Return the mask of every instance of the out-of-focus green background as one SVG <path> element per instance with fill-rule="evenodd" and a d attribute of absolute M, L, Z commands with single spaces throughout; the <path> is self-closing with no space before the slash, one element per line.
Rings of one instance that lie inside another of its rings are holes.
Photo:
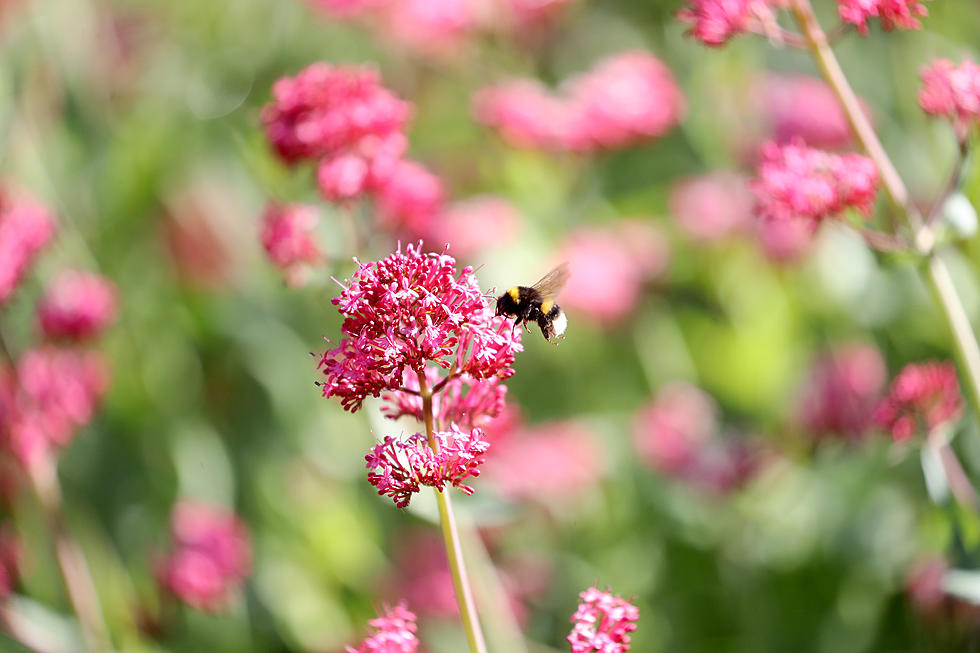
<path fill-rule="evenodd" d="M 744 90 L 765 71 L 816 74 L 808 56 L 746 37 L 714 51 L 684 37 L 675 1 L 581 0 L 531 44 L 480 37 L 448 60 L 432 61 L 391 46 L 363 27 L 330 20 L 298 0 L 24 0 L 0 3 L 0 173 L 49 203 L 59 218 L 59 235 L 0 318 L 8 342 L 21 351 L 34 339 L 33 301 L 56 269 L 67 265 L 100 270 L 121 288 L 121 316 L 104 341 L 114 377 L 101 413 L 60 458 L 69 522 L 90 560 L 115 642 L 123 651 L 336 651 L 363 638 L 365 622 L 411 572 L 419 532 L 433 531 L 434 503 L 424 496 L 398 511 L 366 482 L 362 456 L 377 436 L 406 429 L 381 420 L 376 401 L 354 416 L 318 395 L 313 353 L 339 335 L 339 319 L 329 300 L 354 268 L 350 256 L 373 261 L 394 245 L 380 236 L 365 251 L 346 251 L 335 209 L 318 199 L 309 169 L 287 170 L 269 152 L 258 117 L 273 82 L 315 61 L 371 63 L 387 85 L 417 107 L 410 129 L 411 155 L 442 176 L 453 199 L 491 192 L 510 200 L 523 214 L 521 238 L 472 260 L 485 289 L 529 282 L 544 272 L 569 231 L 634 217 L 655 224 L 670 242 L 670 266 L 622 323 L 604 328 L 571 311 L 568 338 L 556 349 L 530 333 L 507 386 L 528 424 L 577 419 L 602 451 L 601 479 L 570 496 L 510 502 L 476 479 L 477 495 L 455 501 L 465 520 L 485 528 L 494 561 L 518 578 L 542 577 L 522 603 L 529 651 L 562 650 L 578 592 L 595 583 L 636 599 L 641 615 L 633 650 L 728 653 L 975 650 L 977 617 L 964 607 L 925 618 L 905 594 L 907 570 L 920 556 L 944 555 L 951 565 L 970 570 L 980 541 L 978 516 L 929 498 L 916 446 L 896 447 L 883 434 L 854 446 L 830 440 L 814 446 L 795 423 L 798 395 L 810 358 L 836 343 L 859 340 L 878 345 L 892 374 L 907 362 L 951 356 L 947 334 L 910 261 L 873 252 L 844 227 L 824 228 L 810 256 L 788 266 L 770 263 L 749 238 L 699 246 L 678 229 L 667 205 L 677 180 L 720 168 L 747 171 L 741 137 L 755 128 Z M 647 49 L 671 67 L 687 99 L 686 119 L 663 139 L 589 159 L 514 149 L 470 117 L 470 95 L 488 83 L 523 74 L 552 83 L 587 69 L 600 57 L 632 48 Z M 951 166 L 956 146 L 947 125 L 926 119 L 915 103 L 919 68 L 935 57 L 969 55 L 980 30 L 980 8 L 973 2 L 936 1 L 922 31 L 850 35 L 836 48 L 846 73 L 873 111 L 876 127 L 915 195 L 927 204 Z M 152 564 L 166 547 L 169 508 L 184 495 L 231 504 L 249 525 L 255 550 L 254 573 L 227 615 L 205 615 L 184 609 L 158 642 L 139 631 L 139 615 L 158 604 Z M 754 439 L 773 452 L 771 462 L 743 488 L 725 495 L 666 478 L 639 463 L 631 447 L 634 415 L 666 382 L 694 382 L 718 401 L 725 437 Z M 265 259 L 257 236 L 262 209 L 269 198 L 320 205 L 320 237 L 332 259 L 306 287 L 292 290 Z M 67 608 L 35 504 L 28 497 L 7 517 L 30 546 L 16 605 L 51 628 L 63 628 Z M 976 244 L 967 240 L 949 261 L 970 315 L 980 312 Z M 464 650 L 456 621 L 420 610 L 421 638 L 432 653 Z M 980 436 L 969 413 L 955 444 L 969 473 L 980 472 Z M 209 224 L 210 240 L 189 255 L 175 256 L 180 223 Z M 817 0 L 818 12 L 832 24 L 835 3 Z M 971 178 L 966 193 L 978 200 L 979 184 Z M 0 638 L 2 650 L 22 650 Z"/>

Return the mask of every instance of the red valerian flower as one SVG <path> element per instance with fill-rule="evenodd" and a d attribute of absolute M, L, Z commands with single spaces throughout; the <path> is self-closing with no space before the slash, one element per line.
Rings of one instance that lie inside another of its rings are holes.
<path fill-rule="evenodd" d="M 461 483 L 467 478 L 480 476 L 479 466 L 483 463 L 489 446 L 480 429 L 462 430 L 454 424 L 448 430 L 437 432 L 433 435 L 438 451 L 434 451 L 427 443 L 425 436 L 417 433 L 403 441 L 389 436 L 373 448 L 371 453 L 365 456 L 369 482 L 377 488 L 379 495 L 391 497 L 398 508 L 406 507 L 414 494 L 420 491 L 422 486 L 434 487 L 441 492 L 446 485 L 457 487 L 466 494 L 473 494 L 473 488 Z"/>
<path fill-rule="evenodd" d="M 965 138 L 968 127 L 980 118 L 980 65 L 970 61 L 964 61 L 958 67 L 946 59 L 937 59 L 921 71 L 922 84 L 918 96 L 919 105 L 926 114 L 944 117 L 952 121 L 957 132 L 961 139 Z"/>
<path fill-rule="evenodd" d="M 630 650 L 631 632 L 635 631 L 639 615 L 638 609 L 628 601 L 593 587 L 580 594 L 581 600 L 576 611 L 571 618 L 573 628 L 567 639 L 571 646 L 572 653 L 624 653 Z"/>
<path fill-rule="evenodd" d="M 403 160 L 396 164 L 384 184 L 378 189 L 377 204 L 379 219 L 391 232 L 414 238 L 426 233 L 442 211 L 445 199 L 445 192 L 441 179 L 420 164 L 413 161 Z"/>
<path fill-rule="evenodd" d="M 115 319 L 117 308 L 117 290 L 115 284 L 100 275 L 74 270 L 66 270 L 59 274 L 38 304 L 37 312 L 41 328 L 47 338 L 62 338 L 79 340 L 97 336 Z"/>
<path fill-rule="evenodd" d="M 427 367 L 426 376 L 429 387 L 434 387 L 442 383 L 441 390 L 432 396 L 433 413 L 437 427 L 446 429 L 452 423 L 464 428 L 482 426 L 489 420 L 499 415 L 504 409 L 507 390 L 499 378 L 477 379 L 465 374 L 452 376 L 443 382 L 437 368 Z M 404 416 L 411 416 L 420 422 L 424 420 L 422 399 L 418 394 L 419 386 L 418 375 L 409 369 L 404 372 L 403 390 L 395 390 L 382 396 L 384 403 L 381 411 L 390 419 L 397 419 Z"/>
<path fill-rule="evenodd" d="M 375 631 L 357 649 L 346 647 L 347 653 L 415 653 L 419 644 L 416 634 L 418 629 L 416 623 L 416 615 L 407 609 L 404 604 L 399 604 L 394 608 L 386 610 L 384 614 L 368 622 Z"/>
<path fill-rule="evenodd" d="M 816 437 L 835 435 L 846 438 L 857 439 L 864 435 L 872 423 L 873 412 L 886 379 L 886 367 L 881 355 L 874 346 L 861 343 L 852 343 L 837 347 L 817 358 L 811 366 L 800 394 L 799 416 L 803 426 Z"/>
<path fill-rule="evenodd" d="M 945 422 L 956 419 L 962 413 L 963 403 L 955 367 L 951 362 L 930 362 L 907 365 L 894 380 L 887 397 L 881 401 L 875 410 L 875 421 L 890 432 L 896 441 L 905 441 L 919 432 L 932 430 Z"/>
<path fill-rule="evenodd" d="M 161 583 L 177 598 L 195 608 L 214 612 L 224 609 L 233 593 L 251 571 L 251 543 L 246 527 L 235 515 L 224 507 L 185 499 L 174 508 L 171 518 L 173 550 L 158 571 Z"/>
<path fill-rule="evenodd" d="M 309 265 L 321 260 L 322 255 L 312 236 L 312 232 L 318 221 L 316 208 L 308 205 L 294 204 L 281 205 L 270 204 L 263 215 L 260 239 L 270 260 L 285 272 L 286 282 L 293 286 L 303 285 Z"/>
<path fill-rule="evenodd" d="M 24 273 L 38 252 L 44 247 L 54 234 L 55 224 L 48 210 L 43 206 L 29 198 L 16 197 L 0 188 L 0 307 L 8 301 L 17 287 Z"/>
<path fill-rule="evenodd" d="M 867 34 L 868 30 L 867 21 L 871 18 L 880 18 L 884 29 L 889 31 L 895 29 L 921 29 L 921 22 L 917 19 L 928 15 L 928 11 L 923 4 L 924 0 L 838 0 L 839 14 L 842 20 L 855 25 L 860 33 Z"/>
<path fill-rule="evenodd" d="M 801 141 L 785 145 L 769 143 L 763 147 L 758 179 L 751 184 L 758 200 L 757 210 L 764 219 L 782 220 L 796 218 L 806 218 L 816 221 L 835 216 L 850 207 L 867 216 L 872 211 L 879 184 L 879 176 L 874 162 L 867 157 L 856 154 L 839 155 L 806 147 Z"/>
<path fill-rule="evenodd" d="M 421 243 L 397 251 L 378 262 L 363 263 L 332 302 L 346 318 L 342 326 L 345 336 L 338 346 L 325 352 L 318 364 L 326 379 L 320 383 L 324 397 L 338 397 L 346 410 L 357 411 L 367 396 L 379 396 L 383 390 L 400 390 L 406 369 L 423 375 L 429 362 L 474 379 L 505 378 L 514 373 L 511 367 L 517 352 L 521 351 L 520 333 L 505 316 L 497 316 L 481 290 L 470 266 L 457 273 L 455 260 L 447 254 L 424 253 Z"/>
<path fill-rule="evenodd" d="M 779 6 L 785 4 L 780 0 L 688 0 L 688 6 L 678 11 L 677 16 L 681 21 L 691 25 L 689 35 L 710 47 L 720 47 L 733 37 L 748 30 L 754 22 L 767 24 L 775 19 L 770 6 Z"/>
<path fill-rule="evenodd" d="M 53 450 L 67 445 L 78 429 L 91 421 L 98 404 L 108 385 L 107 365 L 100 354 L 46 346 L 25 352 L 18 361 L 15 369 L 0 374 L 0 435 L 5 445 L 17 460 L 26 466 L 32 465 Z"/>

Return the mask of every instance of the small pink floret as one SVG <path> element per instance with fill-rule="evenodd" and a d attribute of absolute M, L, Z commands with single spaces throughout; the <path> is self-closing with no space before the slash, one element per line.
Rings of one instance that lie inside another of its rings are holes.
<path fill-rule="evenodd" d="M 890 431 L 895 441 L 904 441 L 919 433 L 925 433 L 948 421 L 957 419 L 964 408 L 955 367 L 951 362 L 931 362 L 907 365 L 893 381 L 888 396 L 880 402 L 875 410 L 875 421 L 882 427 Z"/>
<path fill-rule="evenodd" d="M 457 487 L 466 494 L 473 494 L 473 488 L 462 483 L 467 478 L 480 476 L 480 466 L 486 459 L 485 454 L 490 445 L 483 437 L 481 429 L 463 430 L 454 424 L 447 431 L 435 432 L 434 437 L 439 449 L 438 454 L 429 447 L 423 434 L 415 434 L 404 441 L 388 436 L 365 457 L 369 482 L 376 487 L 379 495 L 389 496 L 399 508 L 406 507 L 414 494 L 420 491 L 423 486 L 433 487 L 441 492 L 448 485 Z"/>
<path fill-rule="evenodd" d="M 902 29 L 921 29 L 922 25 L 919 19 L 929 14 L 923 2 L 927 0 L 838 0 L 839 15 L 844 22 L 854 24 L 862 34 L 867 34 L 868 30 L 867 20 L 879 17 L 885 30 Z"/>
<path fill-rule="evenodd" d="M 111 281 L 99 275 L 80 271 L 68 270 L 62 272 L 54 281 L 38 304 L 37 311 L 40 324 L 46 337 L 56 339 L 61 338 L 79 340 L 97 336 L 115 319 L 117 310 L 117 288 Z"/>
<path fill-rule="evenodd" d="M 626 600 L 593 587 L 581 593 L 578 608 L 571 618 L 573 628 L 567 639 L 571 646 L 572 653 L 624 653 L 630 650 L 631 633 L 636 630 L 636 623 L 639 618 L 638 608 Z"/>
<path fill-rule="evenodd" d="M 419 644 L 417 635 L 416 615 L 403 604 L 399 604 L 393 608 L 386 610 L 384 614 L 370 621 L 369 624 L 374 631 L 358 648 L 346 647 L 347 653 L 415 653 Z"/>
<path fill-rule="evenodd" d="M 158 573 L 162 584 L 177 598 L 195 608 L 215 612 L 225 608 L 232 594 L 250 572 L 252 552 L 249 536 L 244 524 L 230 511 L 220 506 L 194 501 L 184 500 L 175 507 L 171 517 L 173 550 L 163 563 Z"/>
<path fill-rule="evenodd" d="M 937 59 L 921 71 L 922 84 L 918 96 L 919 106 L 928 114 L 947 118 L 953 123 L 961 137 L 965 138 L 968 128 L 980 118 L 980 65 L 968 60 L 957 66 L 947 59 Z"/>
<path fill-rule="evenodd" d="M 47 209 L 30 198 L 16 197 L 0 189 L 0 306 L 6 303 L 13 294 L 26 270 L 37 254 L 48 243 L 55 231 L 55 223 Z"/>
<path fill-rule="evenodd" d="M 853 209 L 867 216 L 872 212 L 879 184 L 878 172 L 872 160 L 859 154 L 840 155 L 809 148 L 798 141 L 787 145 L 769 143 L 764 146 L 758 172 L 759 176 L 752 184 L 758 201 L 757 210 L 763 219 L 782 220 L 797 218 L 807 218 L 815 222 L 838 215 L 847 209 Z"/>

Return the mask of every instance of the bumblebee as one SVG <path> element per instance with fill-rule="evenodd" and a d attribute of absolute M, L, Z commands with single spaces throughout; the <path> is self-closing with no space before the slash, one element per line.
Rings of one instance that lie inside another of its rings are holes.
<path fill-rule="evenodd" d="M 546 340 L 556 337 L 563 337 L 567 326 L 567 317 L 560 307 L 555 303 L 554 298 L 565 284 L 569 276 L 568 263 L 562 263 L 550 271 L 540 280 L 532 286 L 514 286 L 498 297 L 496 305 L 496 315 L 516 316 L 515 326 L 526 325 L 530 322 L 536 322 Z"/>

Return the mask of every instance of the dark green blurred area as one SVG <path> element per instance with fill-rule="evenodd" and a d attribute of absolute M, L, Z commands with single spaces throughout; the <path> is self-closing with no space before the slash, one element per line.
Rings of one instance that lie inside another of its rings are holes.
<path fill-rule="evenodd" d="M 737 90 L 764 70 L 816 74 L 809 57 L 746 37 L 715 51 L 687 39 L 673 15 L 680 2 L 582 0 L 533 49 L 480 41 L 449 62 L 428 62 L 382 46 L 365 28 L 326 21 L 297 0 L 208 1 L 23 0 L 4 14 L 0 35 L 0 174 L 42 197 L 58 215 L 60 234 L 1 317 L 6 338 L 20 351 L 34 342 L 33 301 L 56 270 L 67 265 L 97 269 L 120 285 L 122 317 L 104 341 L 114 378 L 102 412 L 63 455 L 60 467 L 70 523 L 89 557 L 116 645 L 124 651 L 335 651 L 356 644 L 399 570 L 394 560 L 405 529 L 430 527 L 435 505 L 419 499 L 407 512 L 376 496 L 364 477 L 363 454 L 388 429 L 375 403 L 355 416 L 319 396 L 312 353 L 339 336 L 340 319 L 329 300 L 354 263 L 384 256 L 393 245 L 378 236 L 367 251 L 344 252 L 335 209 L 319 201 L 309 169 L 287 170 L 269 153 L 258 116 L 274 80 L 319 60 L 376 64 L 388 85 L 417 106 L 410 132 L 412 155 L 443 176 L 454 199 L 490 192 L 511 200 L 527 216 L 521 241 L 473 262 L 486 289 L 534 279 L 567 232 L 577 227 L 640 216 L 662 227 L 671 242 L 671 269 L 624 324 L 605 330 L 572 314 L 568 337 L 557 350 L 530 336 L 507 387 L 529 423 L 575 418 L 588 423 L 602 440 L 604 481 L 572 504 L 519 505 L 487 493 L 456 500 L 466 520 L 494 531 L 494 557 L 528 556 L 551 570 L 546 589 L 526 606 L 529 652 L 562 650 L 578 592 L 595 583 L 634 598 L 642 614 L 632 650 L 647 653 L 871 652 L 979 650 L 975 617 L 930 621 L 915 613 L 904 594 L 905 570 L 923 554 L 940 554 L 960 569 L 974 568 L 980 536 L 978 516 L 930 502 L 915 449 L 896 451 L 889 442 L 812 447 L 790 425 L 807 363 L 820 348 L 855 339 L 877 343 L 893 373 L 908 361 L 951 357 L 947 333 L 909 260 L 874 253 L 844 228 L 825 230 L 813 255 L 796 266 L 773 266 L 749 242 L 698 247 L 677 231 L 666 206 L 671 187 L 680 177 L 744 165 L 734 155 L 746 117 Z M 472 91 L 512 75 L 532 75 L 553 82 L 588 68 L 597 58 L 631 48 L 646 48 L 671 66 L 687 98 L 687 119 L 662 140 L 586 161 L 512 149 L 469 117 Z M 947 125 L 927 119 L 916 106 L 919 68 L 938 56 L 969 56 L 980 28 L 977 4 L 937 0 L 922 31 L 848 37 L 837 49 L 845 71 L 874 114 L 881 137 L 915 196 L 927 204 L 951 167 L 956 146 Z M 784 456 L 744 489 L 725 498 L 657 476 L 637 462 L 630 446 L 633 414 L 665 382 L 688 379 L 716 397 L 729 431 L 756 435 Z M 233 504 L 252 532 L 256 565 L 243 599 L 221 617 L 182 611 L 161 642 L 140 634 L 138 606 L 157 607 L 153 563 L 165 548 L 170 507 L 185 495 Z M 264 257 L 257 237 L 260 214 L 269 198 L 320 204 L 331 265 L 306 288 L 290 289 Z M 29 545 L 29 568 L 18 601 L 58 627 L 68 610 L 40 520 L 29 497 L 10 517 Z M 173 217 L 189 212 L 206 213 L 220 225 L 222 279 L 203 282 L 180 272 L 168 243 Z M 960 244 L 949 262 L 968 310 L 976 318 L 980 304 L 976 239 Z M 422 641 L 431 653 L 464 650 L 455 622 L 421 616 Z M 972 477 L 980 478 L 980 442 L 972 414 L 955 445 Z M 965 189 L 976 204 L 980 181 L 974 173 Z M 833 17 L 833 2 L 816 1 L 821 16 Z"/>

